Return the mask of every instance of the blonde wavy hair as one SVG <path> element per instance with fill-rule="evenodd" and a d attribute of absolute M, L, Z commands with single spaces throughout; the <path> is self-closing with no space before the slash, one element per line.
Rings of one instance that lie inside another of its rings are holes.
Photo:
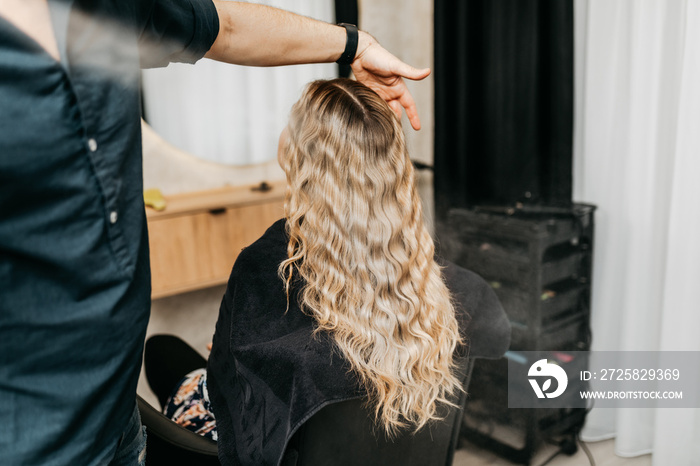
<path fill-rule="evenodd" d="M 299 296 L 301 308 L 316 319 L 318 331 L 328 331 L 367 391 L 378 422 L 390 437 L 409 424 L 418 430 L 431 420 L 440 419 L 438 405 L 452 405 L 448 398 L 463 388 L 454 373 L 453 353 L 461 342 L 453 304 L 439 267 L 434 260 L 434 244 L 422 220 L 422 209 L 400 121 L 384 100 L 365 85 L 346 79 L 311 82 L 291 111 L 288 140 L 279 159 L 288 179 L 285 208 L 288 239 L 288 259 L 280 263 L 279 272 L 286 285 L 287 297 L 296 274 L 304 280 Z"/>

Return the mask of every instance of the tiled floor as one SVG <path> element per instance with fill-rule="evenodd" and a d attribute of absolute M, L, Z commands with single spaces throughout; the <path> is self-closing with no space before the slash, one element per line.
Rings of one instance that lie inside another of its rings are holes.
<path fill-rule="evenodd" d="M 160 333 L 170 333 L 178 335 L 203 354 L 207 354 L 206 345 L 211 341 L 220 303 L 225 287 L 223 286 L 154 301 L 151 319 L 148 330 L 148 335 Z M 646 455 L 635 458 L 622 458 L 614 455 L 614 440 L 605 441 L 587 444 L 593 455 L 596 466 L 651 466 L 651 455 Z M 473 444 L 465 443 L 455 453 L 454 466 L 510 465 L 511 463 Z M 591 464 L 582 450 L 581 449 L 572 457 L 560 455 L 550 462 L 549 466 L 587 466 Z M 555 451 L 555 447 L 544 447 L 536 456 L 532 462 L 532 466 L 538 466 L 545 462 Z M 153 404 L 158 405 L 148 386 L 143 375 L 138 390 L 140 395 Z"/>
<path fill-rule="evenodd" d="M 626 458 L 618 457 L 614 452 L 614 440 L 607 440 L 599 442 L 586 443 L 595 461 L 595 466 L 651 466 L 651 455 L 645 455 L 633 458 Z M 453 466 L 471 466 L 502 465 L 507 466 L 513 464 L 489 452 L 484 450 L 473 444 L 465 443 L 456 452 Z M 576 454 L 572 456 L 559 455 L 548 464 L 548 466 L 587 466 L 591 464 L 583 450 L 579 448 Z M 531 462 L 532 466 L 538 466 L 542 464 L 557 450 L 550 446 L 542 448 Z"/>

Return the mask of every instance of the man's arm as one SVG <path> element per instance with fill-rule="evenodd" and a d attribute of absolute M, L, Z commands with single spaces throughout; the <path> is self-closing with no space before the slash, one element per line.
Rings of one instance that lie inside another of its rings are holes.
<path fill-rule="evenodd" d="M 263 5 L 214 0 L 221 26 L 216 40 L 205 57 L 229 63 L 254 66 L 269 66 L 331 62 L 337 61 L 345 49 L 346 30 L 341 27 Z M 425 78 L 430 72 L 428 68 L 420 70 L 405 64 L 387 51 L 369 34 L 360 30 L 358 47 L 355 60 L 351 65 L 356 78 L 374 90 L 387 101 L 394 111 L 400 116 L 401 107 L 405 108 L 412 126 L 420 130 L 420 123 L 414 102 L 402 78 L 417 80 Z"/>

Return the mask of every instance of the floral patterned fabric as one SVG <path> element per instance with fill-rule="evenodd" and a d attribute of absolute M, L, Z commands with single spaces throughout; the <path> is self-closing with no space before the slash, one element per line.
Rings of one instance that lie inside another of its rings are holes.
<path fill-rule="evenodd" d="M 165 415 L 180 425 L 198 434 L 217 441 L 216 421 L 212 412 L 206 384 L 206 369 L 202 368 L 189 373 L 176 388 L 167 402 L 163 411 Z"/>

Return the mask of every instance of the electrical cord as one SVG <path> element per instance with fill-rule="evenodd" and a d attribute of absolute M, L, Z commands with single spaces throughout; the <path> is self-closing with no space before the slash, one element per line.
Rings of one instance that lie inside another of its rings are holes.
<path fill-rule="evenodd" d="M 596 466 L 595 460 L 590 450 L 586 444 L 583 440 L 582 441 L 578 432 L 574 437 L 575 444 L 579 445 L 586 455 L 589 462 L 590 466 Z M 557 457 L 563 453 L 572 454 L 576 450 L 570 451 L 572 450 L 567 451 L 567 445 L 563 445 L 542 463 L 538 466 L 544 466 L 550 463 Z"/>
<path fill-rule="evenodd" d="M 590 465 L 591 466 L 596 466 L 596 463 L 592 454 L 585 442 L 581 439 L 579 434 L 576 435 L 576 440 L 578 444 L 584 452 L 588 458 Z"/>
<path fill-rule="evenodd" d="M 576 451 L 571 449 L 572 446 L 570 442 L 561 442 L 556 452 L 549 457 L 542 463 L 538 466 L 544 466 L 550 463 L 558 456 L 563 453 L 571 455 Z M 573 434 L 574 448 L 576 444 L 581 447 L 588 459 L 590 466 L 596 466 L 596 463 L 592 453 L 585 442 L 581 439 L 579 430 Z M 593 408 L 596 400 L 592 400 L 591 404 L 586 409 L 586 416 Z"/>

